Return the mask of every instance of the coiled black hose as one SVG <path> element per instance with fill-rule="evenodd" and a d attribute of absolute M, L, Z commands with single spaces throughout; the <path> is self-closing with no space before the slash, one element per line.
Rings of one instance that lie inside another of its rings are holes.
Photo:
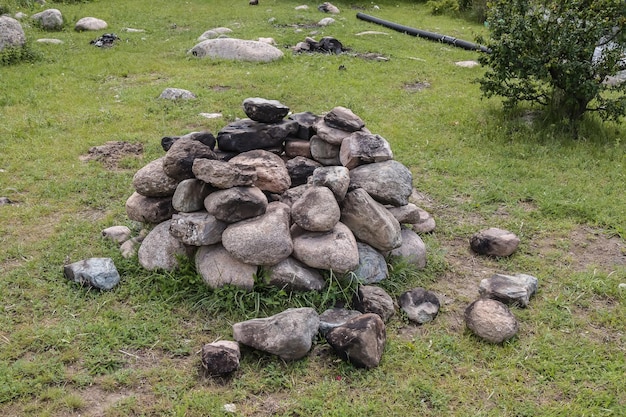
<path fill-rule="evenodd" d="M 490 48 L 452 37 L 409 27 L 401 25 L 358 12 L 356 18 L 384 26 L 391 29 L 411 35 L 448 44 L 468 50 L 475 50 L 489 54 L 492 52 Z"/>

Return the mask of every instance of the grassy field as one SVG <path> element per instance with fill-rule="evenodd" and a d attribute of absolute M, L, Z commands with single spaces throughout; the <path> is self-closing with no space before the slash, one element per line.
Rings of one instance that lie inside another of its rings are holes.
<path fill-rule="evenodd" d="M 355 18 L 358 11 L 406 25 L 471 41 L 486 28 L 466 20 L 431 15 L 427 6 L 408 1 L 334 1 L 342 12 L 331 27 L 313 27 L 325 15 L 317 10 L 318 2 L 294 0 L 263 0 L 254 8 L 245 0 L 131 1 L 95 1 L 75 4 L 49 3 L 66 17 L 65 30 L 49 33 L 23 21 L 34 61 L 0 68 L 0 197 L 8 197 L 15 204 L 0 206 L 0 416 L 409 416 L 626 416 L 626 289 L 619 286 L 626 278 L 626 128 L 587 118 L 576 141 L 542 120 L 533 109 L 521 109 L 517 115 L 503 115 L 498 99 L 482 100 L 475 81 L 484 69 L 458 67 L 455 62 L 477 59 L 477 53 L 404 35 Z M 442 310 L 434 322 L 416 327 L 399 314 L 388 323 L 386 350 L 380 367 L 365 372 L 339 360 L 321 339 L 306 359 L 292 363 L 245 349 L 240 370 L 228 380 L 214 380 L 201 375 L 199 351 L 204 343 L 232 338 L 231 324 L 246 318 L 274 313 L 290 306 L 311 305 L 322 308 L 341 294 L 336 284 L 327 295 L 291 296 L 266 289 L 247 294 L 228 289 L 210 292 L 188 264 L 175 273 L 148 273 L 134 259 L 124 260 L 115 245 L 100 238 L 101 229 L 118 224 L 134 226 L 126 217 L 124 203 L 132 193 L 133 172 L 162 154 L 160 137 L 202 130 L 216 131 L 244 114 L 240 103 L 249 96 L 280 100 L 294 111 L 325 112 L 341 104 L 362 117 L 369 129 L 390 141 L 396 158 L 412 169 L 415 187 L 424 195 L 423 207 L 437 219 L 437 231 L 423 237 L 429 249 L 427 269 L 417 272 L 398 264 L 385 286 L 394 297 L 415 286 L 424 286 L 440 295 Z M 469 334 L 462 319 L 465 307 L 478 296 L 478 282 L 495 272 L 532 274 L 539 279 L 539 290 L 527 310 L 513 309 L 520 322 L 519 335 L 502 345 L 490 345 Z M 232 29 L 234 38 L 273 37 L 285 53 L 284 59 L 268 64 L 199 60 L 185 54 L 204 31 L 221 25 Z M 123 281 L 113 291 L 101 293 L 78 287 L 63 278 L 62 265 L 89 257 L 113 257 Z M 474 232 L 491 226 L 508 229 L 522 238 L 518 252 L 508 259 L 486 259 L 470 253 L 468 239 Z M 114 166 L 82 159 L 90 148 L 110 141 L 141 143 L 145 149 L 140 157 L 127 156 Z M 334 36 L 352 51 L 341 55 L 294 55 L 288 48 L 307 37 Z M 107 50 L 89 44 L 104 32 L 75 32 L 72 24 L 85 15 L 104 19 L 122 40 Z M 167 86 L 196 92 L 196 100 L 175 103 L 157 98 Z M 11 11 L 33 14 L 42 7 L 19 7 L 30 2 L 6 0 L 1 3 Z M 61 38 L 63 45 L 39 44 L 35 38 Z M 198 114 L 221 112 L 224 118 L 208 120 Z M 385 31 L 387 35 L 357 35 L 368 30 Z M 224 404 L 235 404 L 235 414 L 225 411 Z M 123 31 L 128 27 L 146 30 L 138 34 Z M 389 60 L 366 59 L 371 52 Z M 310 6 L 305 12 L 294 10 L 300 3 Z"/>

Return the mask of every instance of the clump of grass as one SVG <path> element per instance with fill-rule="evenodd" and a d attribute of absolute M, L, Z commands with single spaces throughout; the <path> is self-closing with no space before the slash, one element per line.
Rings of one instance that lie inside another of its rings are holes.
<path fill-rule="evenodd" d="M 31 45 L 27 42 L 26 44 L 20 47 L 7 47 L 0 51 L 0 66 L 4 66 L 15 65 L 22 63 L 33 63 L 42 59 L 42 55 L 40 53 L 33 49 Z"/>

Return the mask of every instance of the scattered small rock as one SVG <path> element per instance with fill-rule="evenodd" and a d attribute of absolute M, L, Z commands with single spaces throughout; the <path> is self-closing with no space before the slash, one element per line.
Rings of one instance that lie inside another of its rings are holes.
<path fill-rule="evenodd" d="M 467 307 L 464 314 L 466 325 L 474 334 L 483 339 L 492 343 L 501 343 L 511 338 L 517 334 L 519 325 L 517 320 L 507 307 L 507 306 L 499 301 L 491 299 L 480 299 L 475 301 Z"/>
<path fill-rule="evenodd" d="M 119 244 L 121 244 L 131 238 L 131 230 L 126 226 L 113 226 L 108 228 L 107 228 L 102 231 L 102 235 L 103 237 Z"/>
<path fill-rule="evenodd" d="M 183 89 L 177 88 L 166 88 L 159 96 L 160 99 L 175 100 L 190 100 L 198 98 L 193 92 Z"/>
<path fill-rule="evenodd" d="M 116 268 L 112 259 L 108 258 L 91 258 L 80 261 L 64 266 L 64 275 L 70 280 L 83 285 L 87 285 L 102 290 L 112 290 L 120 281 L 120 276 Z"/>
<path fill-rule="evenodd" d="M 231 373 L 235 371 L 239 368 L 239 363 L 241 355 L 238 343 L 233 341 L 218 341 L 213 343 L 205 344 L 202 349 L 201 356 L 202 367 L 209 376 L 223 376 Z"/>
<path fill-rule="evenodd" d="M 402 294 L 399 299 L 399 304 L 402 309 L 407 315 L 410 320 L 419 324 L 423 324 L 432 321 L 438 314 L 440 306 L 440 302 L 438 298 L 434 293 L 423 288 L 416 288 Z"/>
<path fill-rule="evenodd" d="M 326 335 L 326 339 L 341 358 L 348 361 L 357 367 L 369 369 L 376 367 L 380 364 L 386 341 L 386 329 L 383 320 L 376 314 L 369 313 L 357 316 L 349 320 L 345 324 L 332 328 Z"/>
<path fill-rule="evenodd" d="M 499 228 L 489 228 L 473 235 L 470 239 L 470 246 L 473 251 L 480 255 L 485 255 L 501 257 L 509 256 L 515 252 L 521 240 L 513 233 Z"/>
<path fill-rule="evenodd" d="M 379 315 L 384 322 L 387 322 L 395 313 L 395 307 L 394 302 L 390 295 L 383 289 L 377 286 L 363 285 L 358 287 L 359 288 L 353 299 L 353 304 L 355 308 L 363 313 L 373 313 Z"/>
<path fill-rule="evenodd" d="M 325 2 L 319 6 L 318 7 L 318 11 L 334 14 L 339 14 L 340 10 L 335 6 L 329 2 Z"/>
<path fill-rule="evenodd" d="M 506 304 L 515 304 L 523 307 L 527 307 L 531 296 L 536 292 L 538 284 L 538 279 L 530 275 L 518 274 L 513 276 L 500 274 L 496 274 L 489 278 L 483 279 L 480 283 L 479 290 L 480 296 L 495 299 Z"/>

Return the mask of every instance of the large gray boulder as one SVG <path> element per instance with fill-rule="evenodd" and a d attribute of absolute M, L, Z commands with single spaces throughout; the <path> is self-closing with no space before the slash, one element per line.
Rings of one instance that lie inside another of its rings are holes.
<path fill-rule="evenodd" d="M 292 120 L 283 120 L 277 123 L 269 124 L 257 122 L 250 119 L 243 119 L 231 123 L 220 130 L 217 135 L 217 141 L 220 150 L 225 151 L 239 152 L 244 152 L 256 149 L 269 149 L 277 147 L 282 147 L 285 140 L 288 136 L 296 133 L 299 127 L 296 121 Z"/>
<path fill-rule="evenodd" d="M 323 289 L 326 284 L 321 274 L 318 270 L 308 267 L 292 257 L 288 258 L 268 268 L 269 284 L 289 291 L 319 291 Z"/>
<path fill-rule="evenodd" d="M 1 15 L 0 18 L 0 52 L 6 48 L 15 47 L 23 47 L 26 42 L 26 37 L 20 22 L 8 16 Z"/>
<path fill-rule="evenodd" d="M 470 247 L 476 254 L 500 257 L 504 257 L 512 255 L 516 250 L 521 240 L 513 233 L 499 228 L 490 228 L 476 233 L 470 238 Z"/>
<path fill-rule="evenodd" d="M 83 17 L 76 22 L 75 27 L 75 31 L 97 31 L 106 29 L 108 26 L 107 22 L 101 19 L 93 17 Z"/>
<path fill-rule="evenodd" d="M 292 226 L 291 231 L 294 246 L 293 257 L 310 267 L 318 269 L 332 270 L 336 273 L 341 274 L 351 271 L 358 266 L 359 258 L 357 243 L 353 234 L 347 226 L 339 221 L 330 232 L 310 232 L 303 229 L 296 225 Z"/>
<path fill-rule="evenodd" d="M 257 187 L 235 187 L 227 189 L 216 191 L 208 195 L 204 201 L 204 205 L 207 212 L 213 215 L 218 219 L 229 223 L 233 223 L 261 215 L 265 213 L 268 205 L 268 200 L 264 193 Z"/>
<path fill-rule="evenodd" d="M 138 193 L 147 197 L 169 197 L 173 196 L 180 181 L 169 176 L 165 173 L 164 166 L 165 157 L 161 157 L 149 163 L 135 173 L 132 182 L 133 186 Z"/>
<path fill-rule="evenodd" d="M 229 163 L 239 164 L 254 167 L 256 171 L 256 178 L 254 185 L 260 189 L 272 193 L 281 194 L 291 187 L 291 179 L 285 163 L 279 156 L 265 150 L 258 149 L 241 153 L 229 160 Z"/>
<path fill-rule="evenodd" d="M 48 9 L 41 12 L 35 14 L 30 17 L 35 21 L 45 30 L 53 31 L 62 29 L 64 22 L 62 14 L 58 9 Z"/>
<path fill-rule="evenodd" d="M 172 271 L 179 267 L 178 261 L 178 257 L 189 255 L 189 251 L 184 244 L 170 233 L 170 220 L 161 223 L 154 227 L 143 240 L 138 251 L 138 262 L 147 270 L 160 270 Z"/>
<path fill-rule="evenodd" d="M 217 219 L 213 216 L 204 211 L 199 212 L 174 214 L 170 223 L 170 233 L 177 238 L 181 240 L 184 244 L 194 246 L 201 246 L 210 245 L 218 243 L 222 240 L 222 232 L 227 228 L 228 224 Z"/>
<path fill-rule="evenodd" d="M 399 223 L 387 209 L 379 203 L 374 200 L 364 189 L 355 189 L 347 194 L 343 202 L 341 213 L 341 221 L 349 227 L 358 239 L 381 251 L 389 251 L 398 247 L 402 244 L 401 228 Z"/>
<path fill-rule="evenodd" d="M 300 359 L 307 355 L 311 348 L 313 339 L 317 335 L 319 328 L 319 316 L 313 308 L 298 308 L 287 310 L 267 318 L 259 318 L 233 324 L 233 331 L 234 339 L 240 343 L 265 352 L 276 355 L 287 361 Z"/>
<path fill-rule="evenodd" d="M 231 224 L 225 229 L 222 235 L 222 243 L 225 249 L 234 257 L 242 262 L 254 265 L 274 265 L 287 258 L 293 252 L 293 244 L 290 234 L 290 221 L 289 206 L 279 202 L 274 202 L 269 204 L 264 214 L 256 217 Z"/>
<path fill-rule="evenodd" d="M 218 38 L 216 39 L 208 39 L 201 42 L 194 46 L 188 53 L 192 55 L 201 58 L 207 57 L 208 58 L 255 62 L 269 62 L 277 60 L 284 56 L 283 52 L 273 46 L 263 42 L 230 38 Z"/>
<path fill-rule="evenodd" d="M 325 187 L 311 187 L 306 190 L 301 197 L 292 204 L 292 218 L 295 224 L 308 231 L 319 232 L 326 232 L 332 230 L 340 219 L 341 215 L 341 211 L 332 191 Z"/>
<path fill-rule="evenodd" d="M 351 186 L 365 189 L 374 199 L 383 204 L 389 204 L 395 206 L 402 206 L 409 203 L 409 197 L 413 191 L 412 184 L 412 174 L 404 165 L 394 160 L 372 163 L 358 166 L 350 171 L 351 181 Z"/>
<path fill-rule="evenodd" d="M 253 288 L 254 284 L 254 277 L 258 270 L 257 266 L 247 264 L 240 261 L 235 258 L 220 244 L 200 247 L 196 253 L 195 258 L 196 269 L 205 282 L 209 287 L 214 289 L 222 287 L 225 285 L 232 285 L 250 292 Z"/>

